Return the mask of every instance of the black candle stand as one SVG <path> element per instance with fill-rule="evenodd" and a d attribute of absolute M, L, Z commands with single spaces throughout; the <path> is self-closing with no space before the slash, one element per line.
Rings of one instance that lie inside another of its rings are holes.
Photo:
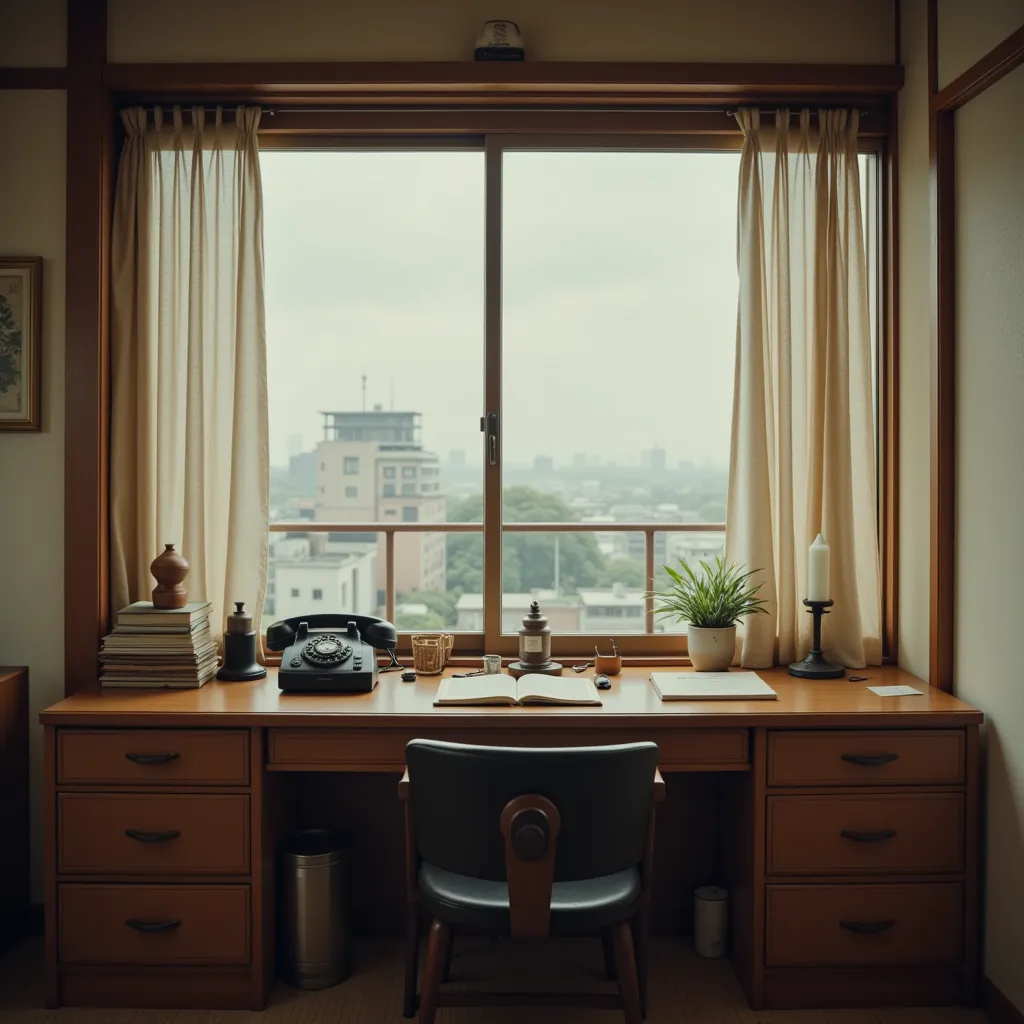
<path fill-rule="evenodd" d="M 826 601 L 812 601 L 804 598 L 803 602 L 813 617 L 813 641 L 811 650 L 802 661 L 791 663 L 788 670 L 790 675 L 803 678 L 822 679 L 841 678 L 845 676 L 845 667 L 829 662 L 824 656 L 821 647 L 821 627 L 822 617 L 834 603 L 831 599 Z"/>

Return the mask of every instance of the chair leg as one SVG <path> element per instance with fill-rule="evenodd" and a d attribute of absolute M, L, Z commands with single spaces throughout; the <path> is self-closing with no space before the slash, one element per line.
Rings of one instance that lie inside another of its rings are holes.
<path fill-rule="evenodd" d="M 450 978 L 451 965 L 453 956 L 454 932 L 450 927 L 444 952 L 444 958 L 442 974 L 442 982 L 445 983 L 449 982 Z"/>
<path fill-rule="evenodd" d="M 645 907 L 637 912 L 633 919 L 632 926 L 632 932 L 642 1015 L 646 1018 L 647 1008 L 649 933 L 649 910 Z"/>
<path fill-rule="evenodd" d="M 423 974 L 419 1011 L 419 1024 L 434 1024 L 443 969 L 444 953 L 450 932 L 449 925 L 435 919 L 432 924 L 429 933 L 426 962 Z"/>
<path fill-rule="evenodd" d="M 643 1018 L 641 1008 L 631 928 L 627 922 L 622 922 L 612 927 L 611 932 L 619 987 L 623 1005 L 625 1024 L 642 1024 Z"/>
<path fill-rule="evenodd" d="M 418 915 L 416 905 L 411 903 L 407 911 L 405 946 L 405 961 L 403 1011 L 403 1017 L 411 1019 L 416 1014 L 416 988 L 418 969 L 419 950 L 418 937 Z"/>
<path fill-rule="evenodd" d="M 614 952 L 612 939 L 610 931 L 606 930 L 602 931 L 601 936 L 604 960 L 606 980 L 611 981 L 616 980 L 616 973 Z"/>

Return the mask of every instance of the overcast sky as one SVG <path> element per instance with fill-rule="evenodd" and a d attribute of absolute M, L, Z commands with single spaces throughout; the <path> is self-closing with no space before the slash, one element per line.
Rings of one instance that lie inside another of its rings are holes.
<path fill-rule="evenodd" d="M 581 450 L 623 463 L 638 463 L 640 451 L 660 444 L 672 466 L 682 459 L 728 462 L 736 315 L 736 205 L 738 153 L 507 153 L 504 160 L 504 458 L 523 463 L 542 453 L 565 463 Z M 361 375 L 367 374 L 367 403 L 422 412 L 424 445 L 445 457 L 451 448 L 480 451 L 479 418 L 483 410 L 484 164 L 482 152 L 317 152 L 271 151 L 261 154 L 264 193 L 271 462 L 285 464 L 291 436 L 299 435 L 306 451 L 322 436 L 319 411 L 362 408 Z"/>

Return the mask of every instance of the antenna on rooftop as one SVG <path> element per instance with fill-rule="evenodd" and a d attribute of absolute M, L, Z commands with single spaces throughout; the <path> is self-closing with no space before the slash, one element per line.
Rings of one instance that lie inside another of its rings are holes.
<path fill-rule="evenodd" d="M 366 400 L 367 378 L 365 371 L 361 376 L 362 388 L 362 411 L 366 412 Z"/>

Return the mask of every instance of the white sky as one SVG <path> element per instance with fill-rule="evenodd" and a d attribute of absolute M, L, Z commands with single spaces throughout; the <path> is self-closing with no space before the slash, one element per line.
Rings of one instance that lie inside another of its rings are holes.
<path fill-rule="evenodd" d="M 504 456 L 509 462 L 528 462 L 543 453 L 564 464 L 579 450 L 635 465 L 642 450 L 660 443 L 673 466 L 680 460 L 728 462 L 736 315 L 736 153 L 520 152 L 505 155 L 503 244 Z M 367 403 L 422 412 L 424 444 L 444 456 L 455 447 L 480 452 L 479 418 L 483 410 L 484 240 L 484 162 L 480 152 L 266 152 L 261 154 L 264 193 L 271 462 L 287 463 L 289 435 L 300 435 L 306 450 L 321 436 L 319 410 L 361 408 L 361 373 L 368 374 Z"/>

